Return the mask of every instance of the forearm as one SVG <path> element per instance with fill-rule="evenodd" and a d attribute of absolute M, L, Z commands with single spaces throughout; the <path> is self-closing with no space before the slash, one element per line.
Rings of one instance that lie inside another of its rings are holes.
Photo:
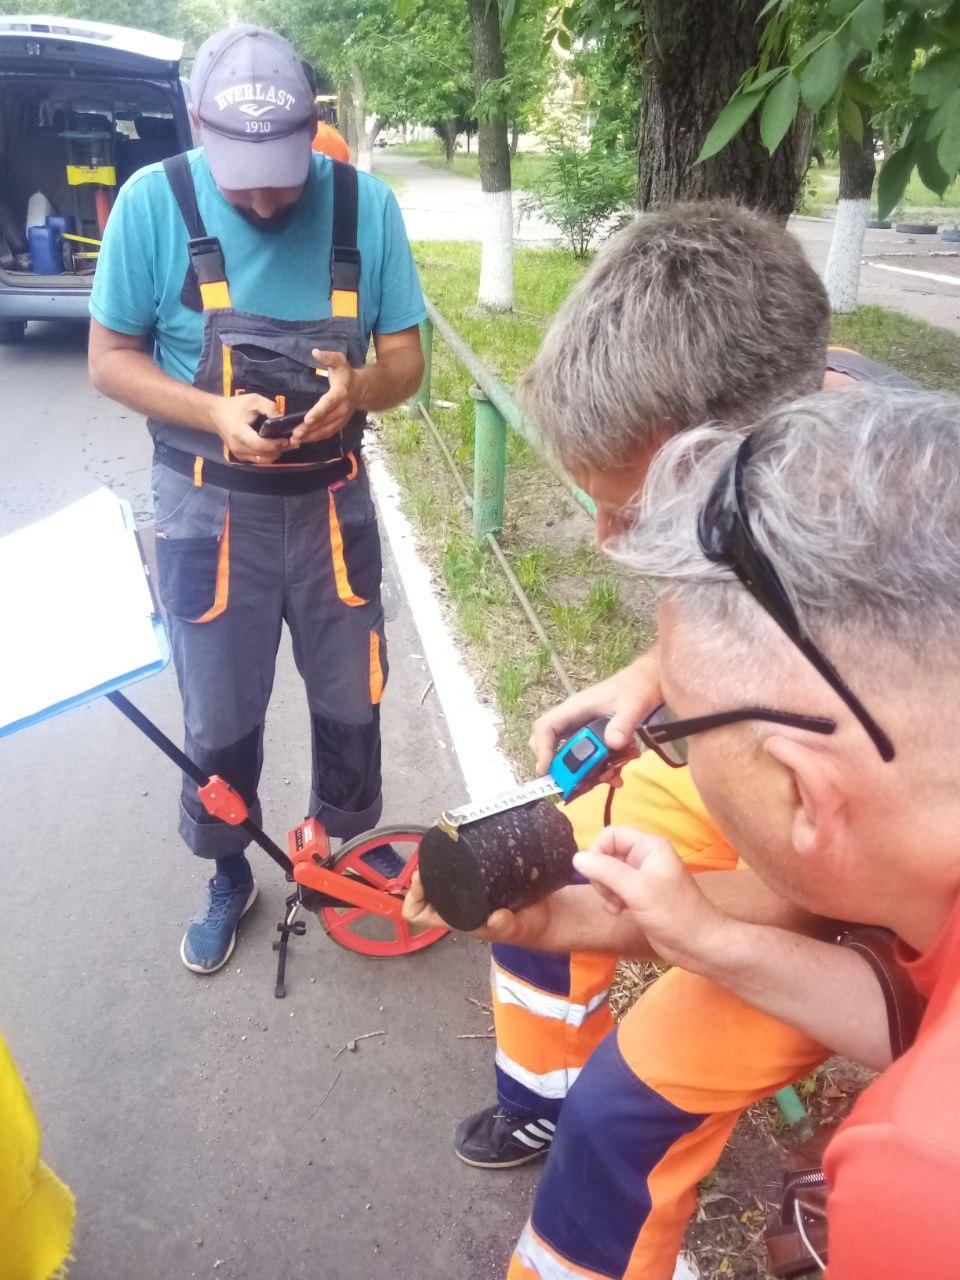
<path fill-rule="evenodd" d="M 590 885 L 574 885 L 551 894 L 546 921 L 534 913 L 517 912 L 514 921 L 521 936 L 510 942 L 540 950 L 556 952 L 583 951 L 615 954 L 626 959 L 658 959 L 642 928 L 629 912 L 611 913 Z M 804 934 L 816 938 L 831 938 L 837 931 L 835 924 L 796 907 L 774 893 L 749 870 L 745 869 L 704 873 L 697 875 L 697 884 L 712 903 L 735 920 Z"/>
<path fill-rule="evenodd" d="M 778 928 L 730 920 L 707 955 L 692 958 L 683 966 L 712 980 L 755 1007 L 795 1027 L 828 1048 L 878 1070 L 890 1065 L 891 1055 L 886 1009 L 879 982 L 867 962 L 854 951 Z"/>
<path fill-rule="evenodd" d="M 717 983 L 756 1008 L 795 1027 L 828 1048 L 879 1070 L 890 1063 L 890 1046 L 884 997 L 872 969 L 858 954 L 821 939 L 837 932 L 833 923 L 799 910 L 771 893 L 749 871 L 701 874 L 697 882 L 714 904 L 740 918 L 730 918 L 718 941 L 705 951 L 691 953 L 679 964 Z M 630 911 L 611 915 L 590 885 L 566 887 L 550 896 L 546 922 L 520 911 L 515 917 L 516 933 L 510 943 L 548 952 L 598 952 L 631 959 L 655 960 L 659 958 Z"/>
<path fill-rule="evenodd" d="M 176 379 L 164 372 L 146 352 L 128 348 L 103 351 L 91 356 L 90 365 L 91 380 L 98 391 L 140 413 L 204 431 L 215 432 L 210 413 L 212 405 L 218 397 Z"/>
<path fill-rule="evenodd" d="M 418 348 L 403 348 L 378 354 L 376 361 L 357 371 L 358 400 L 356 405 L 361 411 L 372 412 L 384 411 L 396 407 L 416 391 L 422 378 L 424 366 L 423 356 Z"/>

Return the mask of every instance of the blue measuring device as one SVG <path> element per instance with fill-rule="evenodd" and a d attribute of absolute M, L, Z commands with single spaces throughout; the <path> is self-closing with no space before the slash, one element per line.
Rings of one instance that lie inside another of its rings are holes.
<path fill-rule="evenodd" d="M 571 799 L 582 790 L 589 789 L 602 771 L 609 763 L 613 754 L 604 741 L 604 733 L 609 721 L 609 716 L 593 721 L 577 730 L 558 750 L 549 768 L 547 776 L 556 784 L 557 792 L 565 801 Z"/>
<path fill-rule="evenodd" d="M 635 757 L 638 753 L 636 746 L 614 751 L 605 744 L 604 734 L 611 717 L 601 717 L 591 721 L 577 730 L 559 746 L 546 775 L 512 791 L 485 802 L 465 805 L 443 813 L 439 822 L 452 834 L 460 827 L 543 798 L 558 796 L 567 802 L 595 786 L 606 770 Z"/>

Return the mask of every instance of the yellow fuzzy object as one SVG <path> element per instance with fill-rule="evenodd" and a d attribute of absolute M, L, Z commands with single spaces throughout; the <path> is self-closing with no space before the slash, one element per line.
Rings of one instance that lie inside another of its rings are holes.
<path fill-rule="evenodd" d="M 29 1096 L 4 1040 L 0 1036 L 0 1280 L 57 1280 L 66 1275 L 67 1264 L 72 1260 L 70 1253 L 75 1213 L 73 1194 L 40 1159 L 41 1133 Z"/>

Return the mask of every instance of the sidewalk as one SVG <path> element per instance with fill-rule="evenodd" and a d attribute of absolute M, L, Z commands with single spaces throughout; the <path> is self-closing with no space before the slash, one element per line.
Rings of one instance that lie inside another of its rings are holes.
<path fill-rule="evenodd" d="M 462 1166 L 450 1148 L 454 1121 L 493 1099 L 492 1041 L 482 1038 L 491 1020 L 471 1001 L 488 1001 L 486 947 L 448 938 L 419 957 L 378 962 L 338 948 L 311 916 L 306 936 L 291 941 L 287 1000 L 274 1001 L 274 940 L 288 886 L 267 857 L 251 851 L 262 897 L 244 924 L 235 956 L 220 974 L 201 979 L 183 969 L 176 951 L 208 869 L 184 850 L 176 834 L 177 777 L 174 769 L 103 700 L 0 741 L 0 802 L 4 816 L 4 877 L 0 905 L 0 1024 L 29 1086 L 44 1129 L 44 1157 L 78 1195 L 78 1231 L 70 1280 L 318 1280 L 439 1280 L 500 1277 L 528 1209 L 537 1169 L 489 1175 Z M 149 513 L 149 447 L 142 421 L 88 391 L 80 330 L 33 325 L 23 348 L 0 351 L 10 423 L 30 423 L 29 431 L 8 431 L 0 532 L 21 526 L 105 482 L 130 500 L 142 519 Z M 385 821 L 428 822 L 467 793 L 423 656 L 425 650 L 388 551 L 385 577 L 391 680 L 384 706 Z M 279 840 L 302 815 L 309 775 L 308 717 L 287 642 L 282 647 L 267 733 L 263 794 L 266 829 Z M 174 739 L 180 736 L 177 684 L 172 669 L 127 691 Z M 339 1054 L 348 1041 L 374 1030 L 386 1033 Z"/>
<path fill-rule="evenodd" d="M 415 240 L 482 240 L 486 218 L 479 181 L 450 174 L 423 163 L 415 157 L 383 148 L 374 151 L 374 174 L 394 179 L 401 184 L 397 199 L 403 212 L 409 238 Z M 525 193 L 514 191 L 515 243 L 530 247 L 542 247 L 562 243 L 559 229 L 551 222 L 536 215 L 523 215 L 519 209 Z"/>

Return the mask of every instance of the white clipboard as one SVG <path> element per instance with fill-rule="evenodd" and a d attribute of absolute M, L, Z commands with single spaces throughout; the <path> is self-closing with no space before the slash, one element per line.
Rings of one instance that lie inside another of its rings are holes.
<path fill-rule="evenodd" d="M 161 671 L 171 657 L 168 640 L 152 591 L 130 504 L 103 488 L 46 518 L 0 539 L 0 737 Z"/>

